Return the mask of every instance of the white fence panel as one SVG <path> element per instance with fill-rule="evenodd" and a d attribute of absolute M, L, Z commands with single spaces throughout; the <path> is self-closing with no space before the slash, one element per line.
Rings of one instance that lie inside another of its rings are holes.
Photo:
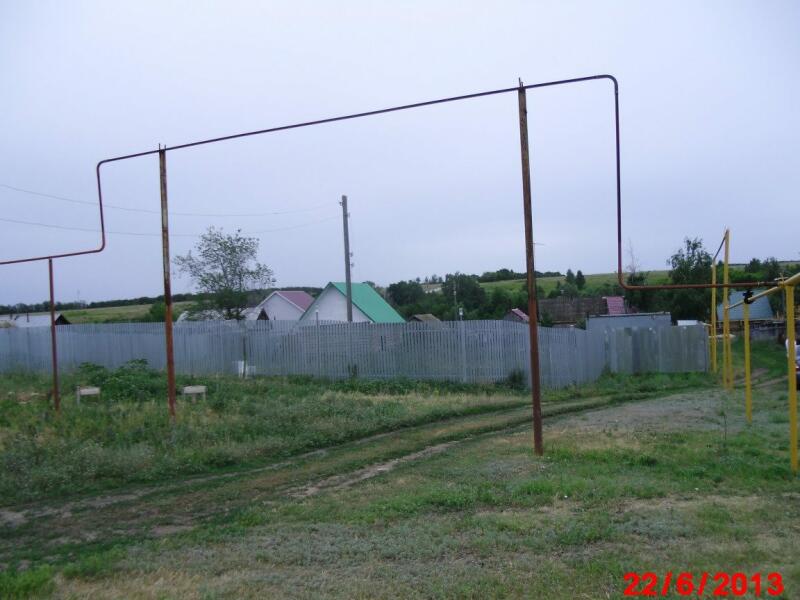
<path fill-rule="evenodd" d="M 497 382 L 519 374 L 530 384 L 528 325 L 504 321 L 479 321 L 383 324 L 327 322 L 307 323 L 272 321 L 245 322 L 209 321 L 180 323 L 174 328 L 176 372 L 187 374 L 309 375 L 337 380 L 353 376 L 374 379 L 404 378 L 472 382 Z M 708 368 L 707 337 L 703 326 L 591 331 L 562 328 L 539 328 L 542 387 L 555 388 L 595 381 L 606 370 L 623 373 L 703 371 Z M 134 359 L 145 359 L 152 368 L 165 369 L 165 348 L 163 323 L 124 323 L 58 326 L 58 344 L 60 368 L 69 371 L 88 361 L 112 369 Z M 0 372 L 24 371 L 47 372 L 50 368 L 50 340 L 48 327 L 0 329 Z"/>

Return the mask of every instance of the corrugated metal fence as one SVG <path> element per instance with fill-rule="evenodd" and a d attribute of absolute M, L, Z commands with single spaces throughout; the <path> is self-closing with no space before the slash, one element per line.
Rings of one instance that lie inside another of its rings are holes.
<path fill-rule="evenodd" d="M 475 382 L 501 381 L 516 373 L 529 380 L 528 357 L 529 349 L 527 325 L 506 321 L 481 321 L 386 324 L 349 323 L 245 322 L 207 321 L 183 323 L 175 327 L 176 371 L 185 374 L 242 374 L 276 375 L 301 374 L 338 379 L 353 376 L 376 379 L 405 378 Z M 708 367 L 707 336 L 702 326 L 589 332 L 579 329 L 539 328 L 542 382 L 545 387 L 554 388 L 596 380 L 605 369 L 623 373 L 701 371 Z M 165 369 L 163 325 L 158 323 L 125 323 L 58 326 L 58 349 L 61 369 L 72 370 L 85 361 L 113 368 L 133 359 L 145 359 L 155 369 Z M 0 329 L 0 372 L 23 371 L 50 371 L 49 327 L 18 329 Z"/>

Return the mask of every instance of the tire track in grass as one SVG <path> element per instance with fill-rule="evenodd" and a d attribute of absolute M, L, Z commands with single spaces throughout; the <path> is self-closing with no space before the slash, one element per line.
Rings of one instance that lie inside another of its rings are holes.
<path fill-rule="evenodd" d="M 359 440 L 338 447 L 318 450 L 258 469 L 184 481 L 172 486 L 153 486 L 121 494 L 89 498 L 55 505 L 15 509 L 16 526 L 0 527 L 0 561 L 5 562 L 24 550 L 25 557 L 37 561 L 46 556 L 67 558 L 78 548 L 99 544 L 131 543 L 135 541 L 188 530 L 200 525 L 224 524 L 239 511 L 256 503 L 290 497 L 301 498 L 348 487 L 409 464 L 440 454 L 460 444 L 479 437 L 499 434 L 526 426 L 530 421 L 530 408 L 524 407 L 500 411 L 490 415 L 474 415 L 373 436 L 372 441 Z M 543 406 L 544 418 L 667 395 L 671 392 L 598 397 Z"/>
<path fill-rule="evenodd" d="M 114 504 L 135 501 L 151 494 L 166 493 L 217 481 L 240 478 L 283 469 L 311 459 L 320 458 L 337 451 L 369 445 L 381 440 L 464 422 L 466 423 L 526 410 L 528 405 L 524 402 L 480 411 L 471 411 L 466 414 L 448 416 L 428 422 L 403 427 L 370 435 L 331 446 L 315 449 L 292 456 L 280 461 L 253 468 L 235 470 L 207 475 L 194 475 L 185 477 L 177 481 L 162 482 L 143 486 L 126 486 L 123 491 L 97 494 L 56 502 L 46 500 L 18 505 L 9 505 L 0 509 L 0 526 L 15 527 L 33 519 L 61 514 L 71 514 L 86 510 L 101 509 Z M 598 396 L 591 399 L 596 400 L 607 396 Z M 559 403 L 572 406 L 576 403 Z"/>
<path fill-rule="evenodd" d="M 282 495 L 297 499 L 303 499 L 317 495 L 323 492 L 336 491 L 347 488 L 367 480 L 392 471 L 399 466 L 419 461 L 441 454 L 451 448 L 475 439 L 492 435 L 497 435 L 519 429 L 531 419 L 526 408 L 525 415 L 516 421 L 507 423 L 499 428 L 483 430 L 477 433 L 469 434 L 450 441 L 427 446 L 419 450 L 383 462 L 371 464 L 347 473 L 333 475 L 305 485 L 286 489 Z M 543 419 L 613 406 L 622 403 L 648 399 L 660 396 L 657 394 L 628 400 L 616 401 L 612 399 L 591 399 L 587 401 L 556 406 L 547 411 L 548 406 L 543 408 Z"/>

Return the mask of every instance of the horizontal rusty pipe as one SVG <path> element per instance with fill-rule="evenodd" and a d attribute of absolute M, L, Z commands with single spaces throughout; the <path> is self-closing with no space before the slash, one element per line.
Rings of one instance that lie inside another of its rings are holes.
<path fill-rule="evenodd" d="M 102 196 L 99 163 L 96 169 L 96 173 L 98 192 L 98 203 L 100 222 L 100 232 L 101 236 L 100 245 L 96 248 L 82 251 L 78 251 L 20 259 L 0 261 L 0 265 L 14 264 L 39 261 L 44 260 L 52 261 L 54 259 L 98 253 L 103 251 L 106 246 L 106 236 Z"/>
<path fill-rule="evenodd" d="M 453 102 L 509 93 L 517 92 L 521 89 L 527 90 L 604 79 L 611 81 L 614 89 L 616 180 L 617 210 L 617 234 L 618 278 L 621 288 L 628 290 L 691 289 L 759 287 L 775 285 L 775 281 L 759 281 L 735 283 L 709 284 L 672 284 L 633 286 L 626 283 L 623 278 L 622 267 L 621 188 L 619 94 L 619 86 L 616 78 L 608 74 L 596 75 L 518 86 L 444 98 L 340 116 L 320 119 L 207 139 L 163 148 L 164 151 L 172 151 L 247 137 L 349 120 Z M 100 168 L 107 163 L 157 154 L 160 150 L 156 149 L 111 158 L 100 161 L 97 165 L 98 181 L 98 196 L 102 197 L 100 182 Z"/>
<path fill-rule="evenodd" d="M 729 307 L 730 310 L 745 303 L 747 304 L 751 304 L 758 299 L 768 296 L 779 291 L 787 286 L 800 284 L 800 271 L 794 275 L 782 281 L 778 282 L 778 284 L 766 290 L 752 296 L 746 299 L 741 300 Z"/>

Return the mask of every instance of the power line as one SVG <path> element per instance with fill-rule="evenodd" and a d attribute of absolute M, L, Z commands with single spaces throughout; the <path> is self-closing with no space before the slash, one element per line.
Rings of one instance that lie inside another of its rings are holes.
<path fill-rule="evenodd" d="M 0 218 L 0 221 L 17 224 L 42 227 L 62 230 L 79 231 L 95 233 L 100 233 L 100 230 L 88 228 L 75 227 L 20 220 L 4 218 Z M 337 215 L 323 219 L 286 227 L 255 231 L 246 231 L 240 232 L 246 235 L 258 235 L 302 228 L 330 221 L 340 217 Z M 105 230 L 107 234 L 134 236 L 161 237 L 161 233 L 133 232 Z M 170 237 L 201 237 L 203 234 L 170 233 Z"/>
<path fill-rule="evenodd" d="M 325 203 L 303 208 L 281 211 L 264 212 L 254 213 L 202 213 L 176 212 L 170 211 L 170 215 L 180 216 L 203 217 L 249 217 L 270 216 L 308 212 L 327 206 Z M 98 203 L 94 202 L 45 193 L 9 185 L 1 182 L 0 186 L 14 191 L 51 199 L 78 204 L 89 205 L 97 207 Z M 160 214 L 159 210 L 140 208 L 125 207 L 112 204 L 104 203 L 103 207 L 122 211 L 155 214 Z"/>

